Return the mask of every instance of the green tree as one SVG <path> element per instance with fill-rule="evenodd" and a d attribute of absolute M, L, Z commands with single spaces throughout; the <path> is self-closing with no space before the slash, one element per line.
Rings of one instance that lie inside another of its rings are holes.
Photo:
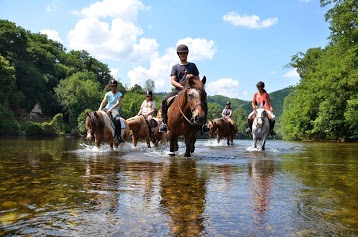
<path fill-rule="evenodd" d="M 57 97 L 64 109 L 68 113 L 72 124 L 77 125 L 77 118 L 81 112 L 88 108 L 93 110 L 97 109 L 100 103 L 101 99 L 101 94 L 99 90 L 100 85 L 93 79 L 96 77 L 94 73 L 84 72 L 78 72 L 66 79 L 61 81 L 57 87 L 55 88 L 55 92 Z"/>
<path fill-rule="evenodd" d="M 143 88 L 144 91 L 150 91 L 154 92 L 155 88 L 155 82 L 153 80 L 149 79 L 145 81 L 145 84 Z"/>
<path fill-rule="evenodd" d="M 7 104 L 9 98 L 15 89 L 15 80 L 16 82 L 15 73 L 15 68 L 11 66 L 10 65 L 9 61 L 4 58 L 4 57 L 0 55 L 0 103 L 3 104 Z"/>

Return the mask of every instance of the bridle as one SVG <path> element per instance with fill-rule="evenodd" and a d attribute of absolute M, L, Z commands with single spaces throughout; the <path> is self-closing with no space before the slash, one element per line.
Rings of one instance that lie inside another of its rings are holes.
<path fill-rule="evenodd" d="M 254 122 L 257 128 L 258 124 L 259 119 L 260 120 L 262 121 L 261 125 L 262 127 L 265 123 L 265 119 L 263 118 L 267 117 L 266 112 L 264 109 L 262 113 L 259 113 L 259 117 L 257 117 L 257 108 L 255 111 L 255 117 Z M 261 115 L 265 114 L 264 115 L 264 116 Z"/>
<path fill-rule="evenodd" d="M 185 119 L 190 125 L 194 125 L 194 123 L 192 121 L 195 119 L 192 117 L 190 121 L 185 115 L 181 108 L 180 103 L 180 94 L 185 90 L 181 90 L 178 95 L 178 106 L 181 113 Z M 190 105 L 190 109 L 192 116 L 193 116 L 193 113 L 198 106 L 202 106 L 203 109 L 205 109 L 205 104 L 200 101 L 193 106 L 191 103 Z M 199 89 L 189 87 L 184 91 L 191 90 L 197 90 Z M 188 92 L 187 93 L 188 99 L 191 100 L 192 98 L 192 96 L 191 98 Z"/>

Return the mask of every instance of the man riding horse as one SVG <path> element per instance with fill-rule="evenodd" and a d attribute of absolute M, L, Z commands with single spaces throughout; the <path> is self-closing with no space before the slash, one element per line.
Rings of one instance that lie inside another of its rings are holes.
<path fill-rule="evenodd" d="M 109 84 L 108 85 L 110 89 L 110 91 L 105 94 L 104 98 L 101 103 L 99 108 L 98 111 L 104 110 L 111 118 L 115 127 L 115 137 L 116 135 L 119 142 L 124 142 L 124 141 L 121 135 L 121 122 L 119 112 L 119 108 L 123 97 L 122 93 L 117 90 L 118 82 L 115 80 L 110 80 Z M 103 106 L 107 103 L 105 107 Z"/>
<path fill-rule="evenodd" d="M 271 101 L 269 95 L 264 88 L 265 87 L 265 83 L 261 81 L 259 81 L 256 85 L 258 90 L 259 91 L 254 94 L 252 101 L 252 106 L 253 110 L 248 116 L 248 123 L 249 127 L 245 131 L 249 133 L 252 131 L 252 125 L 254 117 L 255 109 L 258 104 L 262 104 L 267 113 L 269 119 L 270 127 L 270 133 L 273 137 L 276 134 L 273 129 L 274 129 L 275 121 L 275 116 L 273 113 L 273 109 Z"/>
<path fill-rule="evenodd" d="M 162 105 L 161 110 L 162 110 L 163 122 L 159 128 L 159 132 L 163 133 L 167 133 L 168 107 L 169 107 L 167 103 L 168 98 L 175 96 L 183 89 L 182 83 L 186 80 L 192 77 L 193 78 L 200 80 L 199 72 L 195 64 L 187 61 L 189 50 L 187 46 L 181 43 L 177 48 L 177 54 L 181 62 L 172 67 L 171 74 L 171 84 L 176 88 L 164 97 L 162 101 Z M 202 132 L 207 132 L 209 131 L 206 124 L 202 126 Z"/>

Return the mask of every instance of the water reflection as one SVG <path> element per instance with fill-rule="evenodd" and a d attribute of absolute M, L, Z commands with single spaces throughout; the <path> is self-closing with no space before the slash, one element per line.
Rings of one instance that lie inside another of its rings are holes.
<path fill-rule="evenodd" d="M 195 160 L 188 160 L 172 159 L 169 168 L 165 172 L 161 182 L 160 193 L 162 199 L 160 203 L 162 211 L 171 217 L 172 222 L 168 224 L 171 226 L 171 234 L 175 236 L 196 236 L 203 232 L 204 228 L 203 223 L 204 218 L 202 214 L 205 208 L 206 184 L 207 176 L 205 172 L 201 172 L 197 169 Z"/>
<path fill-rule="evenodd" d="M 253 160 L 249 163 L 249 167 L 248 171 L 251 178 L 251 184 L 250 188 L 251 194 L 251 201 L 253 205 L 254 214 L 253 218 L 255 222 L 259 225 L 267 222 L 266 217 L 266 213 L 270 208 L 271 193 L 272 183 L 274 175 L 275 165 L 273 161 L 268 157 L 266 153 L 262 152 L 256 152 Z"/>
<path fill-rule="evenodd" d="M 81 147 L 79 141 L 67 139 L 49 140 L 6 140 L 0 141 L 0 172 L 2 176 L 0 180 L 0 236 L 168 236 L 358 236 L 358 188 L 357 184 L 358 172 L 357 148 L 354 144 L 306 143 L 291 143 L 279 141 L 270 141 L 268 151 L 260 152 L 246 149 L 252 141 L 241 141 L 234 146 L 210 146 L 205 141 L 197 143 L 197 152 L 194 158 L 186 159 L 179 157 L 169 158 L 163 149 L 132 148 L 130 144 L 113 151 L 105 148 L 99 151 Z"/>

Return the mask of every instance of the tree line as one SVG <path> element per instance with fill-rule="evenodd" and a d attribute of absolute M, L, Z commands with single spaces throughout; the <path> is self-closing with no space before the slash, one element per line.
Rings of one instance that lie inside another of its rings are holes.
<path fill-rule="evenodd" d="M 304 53 L 300 52 L 293 56 L 289 66 L 296 68 L 299 74 L 301 79 L 299 83 L 285 100 L 282 121 L 284 138 L 292 140 L 358 140 L 358 59 L 357 55 L 358 51 L 358 5 L 356 0 L 321 0 L 320 2 L 322 7 L 332 6 L 325 15 L 325 19 L 329 22 L 330 26 L 329 44 L 324 48 L 310 48 Z"/>
<path fill-rule="evenodd" d="M 97 109 L 107 89 L 107 83 L 113 78 L 107 65 L 99 61 L 83 50 L 67 50 L 61 43 L 48 39 L 46 35 L 30 32 L 10 21 L 0 19 L 0 135 L 46 135 L 79 134 L 84 132 L 85 111 Z M 357 91 L 358 81 L 358 16 L 357 3 L 353 0 L 320 0 L 322 7 L 331 7 L 324 16 L 330 24 L 330 43 L 324 48 L 310 48 L 304 53 L 300 52 L 293 56 L 291 61 L 287 66 L 296 68 L 301 78 L 297 86 L 270 93 L 277 120 L 276 132 L 285 139 L 294 140 L 358 140 L 358 95 Z M 233 116 L 239 127 L 238 137 L 246 137 L 247 116 L 251 111 L 251 102 L 223 96 L 208 96 L 208 119 L 219 118 L 226 102 L 230 101 L 234 111 Z M 120 112 L 125 119 L 136 115 L 143 100 L 145 91 L 155 89 L 155 82 L 148 79 L 144 86 L 138 85 L 128 88 L 119 81 L 118 90 L 124 94 Z M 36 103 L 40 105 L 46 122 L 40 123 L 29 122 L 26 118 Z M 159 109 L 164 93 L 153 93 Z"/>

